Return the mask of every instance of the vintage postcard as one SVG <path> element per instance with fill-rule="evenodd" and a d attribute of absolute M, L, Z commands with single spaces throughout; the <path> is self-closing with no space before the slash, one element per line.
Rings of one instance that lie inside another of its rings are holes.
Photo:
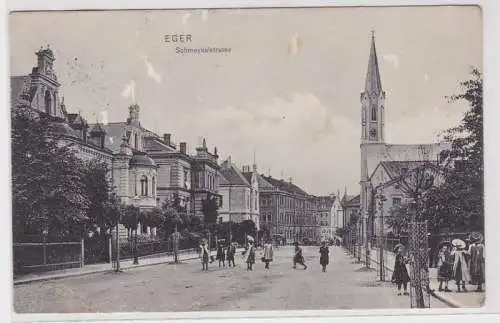
<path fill-rule="evenodd" d="M 14 310 L 17 314 L 50 313 L 182 312 L 336 310 L 479 308 L 484 305 L 486 292 L 483 175 L 483 43 L 482 12 L 479 6 L 360 7 L 59 11 L 10 12 L 9 21 L 10 83 Z"/>

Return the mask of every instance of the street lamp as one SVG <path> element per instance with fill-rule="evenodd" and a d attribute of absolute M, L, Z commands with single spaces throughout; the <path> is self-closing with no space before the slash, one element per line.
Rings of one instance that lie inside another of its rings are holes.
<path fill-rule="evenodd" d="M 379 245 L 379 263 L 380 277 L 380 281 L 385 281 L 385 268 L 384 259 L 385 237 L 385 231 L 384 211 L 383 209 L 384 203 L 387 199 L 381 190 L 377 195 L 379 211 L 380 211 L 380 220 L 379 237 L 378 241 Z"/>

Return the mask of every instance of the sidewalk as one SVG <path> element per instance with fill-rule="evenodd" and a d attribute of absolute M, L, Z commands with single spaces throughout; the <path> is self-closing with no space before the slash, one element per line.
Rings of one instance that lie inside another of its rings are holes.
<path fill-rule="evenodd" d="M 430 268 L 429 271 L 430 286 L 431 290 L 435 290 L 430 294 L 434 297 L 452 307 L 459 308 L 483 307 L 485 300 L 485 292 L 476 292 L 475 290 L 476 286 L 467 286 L 470 292 L 464 293 L 457 293 L 454 281 L 449 281 L 449 287 L 453 292 L 438 292 L 439 283 L 437 279 L 437 268 Z M 384 264 L 386 271 L 386 280 L 390 281 L 391 275 L 392 275 L 395 258 L 394 253 L 385 251 L 384 254 Z M 370 258 L 372 262 L 372 267 L 378 266 L 379 262 L 378 249 L 370 249 Z M 364 261 L 365 257 L 365 253 L 364 248 L 362 248 L 361 257 L 361 261 Z"/>
<path fill-rule="evenodd" d="M 49 280 L 60 279 L 70 277 L 80 276 L 111 271 L 114 270 L 111 263 L 102 263 L 98 264 L 87 265 L 80 268 L 76 268 L 29 274 L 14 278 L 14 285 L 26 284 L 34 282 Z M 139 264 L 135 265 L 133 263 L 133 259 L 129 259 L 120 261 L 120 268 L 123 270 L 147 266 L 169 263 L 174 261 L 173 255 L 164 255 L 152 256 L 146 256 L 139 259 Z M 180 262 L 199 258 L 199 254 L 194 252 L 188 253 L 180 253 L 178 257 Z"/>

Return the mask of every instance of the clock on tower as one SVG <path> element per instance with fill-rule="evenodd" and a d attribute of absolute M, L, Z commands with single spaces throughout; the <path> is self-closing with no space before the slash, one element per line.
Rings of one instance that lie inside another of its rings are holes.
<path fill-rule="evenodd" d="M 377 133 L 376 129 L 372 128 L 370 131 L 370 139 L 374 139 L 372 140 L 376 139 Z"/>

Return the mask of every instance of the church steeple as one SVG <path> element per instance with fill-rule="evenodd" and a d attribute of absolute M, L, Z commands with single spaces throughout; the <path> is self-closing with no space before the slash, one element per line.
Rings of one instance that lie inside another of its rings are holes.
<path fill-rule="evenodd" d="M 368 62 L 368 66 L 365 83 L 365 92 L 372 94 L 379 94 L 382 92 L 382 88 L 377 55 L 376 51 L 375 42 L 374 31 L 372 31 L 372 39 L 369 58 Z"/>
<path fill-rule="evenodd" d="M 383 143 L 385 139 L 384 132 L 384 123 L 385 113 L 384 109 L 385 101 L 385 93 L 382 88 L 381 79 L 375 43 L 374 31 L 372 31 L 370 52 L 368 62 L 368 68 L 366 73 L 365 86 L 364 92 L 361 93 L 362 114 L 362 118 L 361 122 L 362 126 L 361 143 Z"/>

